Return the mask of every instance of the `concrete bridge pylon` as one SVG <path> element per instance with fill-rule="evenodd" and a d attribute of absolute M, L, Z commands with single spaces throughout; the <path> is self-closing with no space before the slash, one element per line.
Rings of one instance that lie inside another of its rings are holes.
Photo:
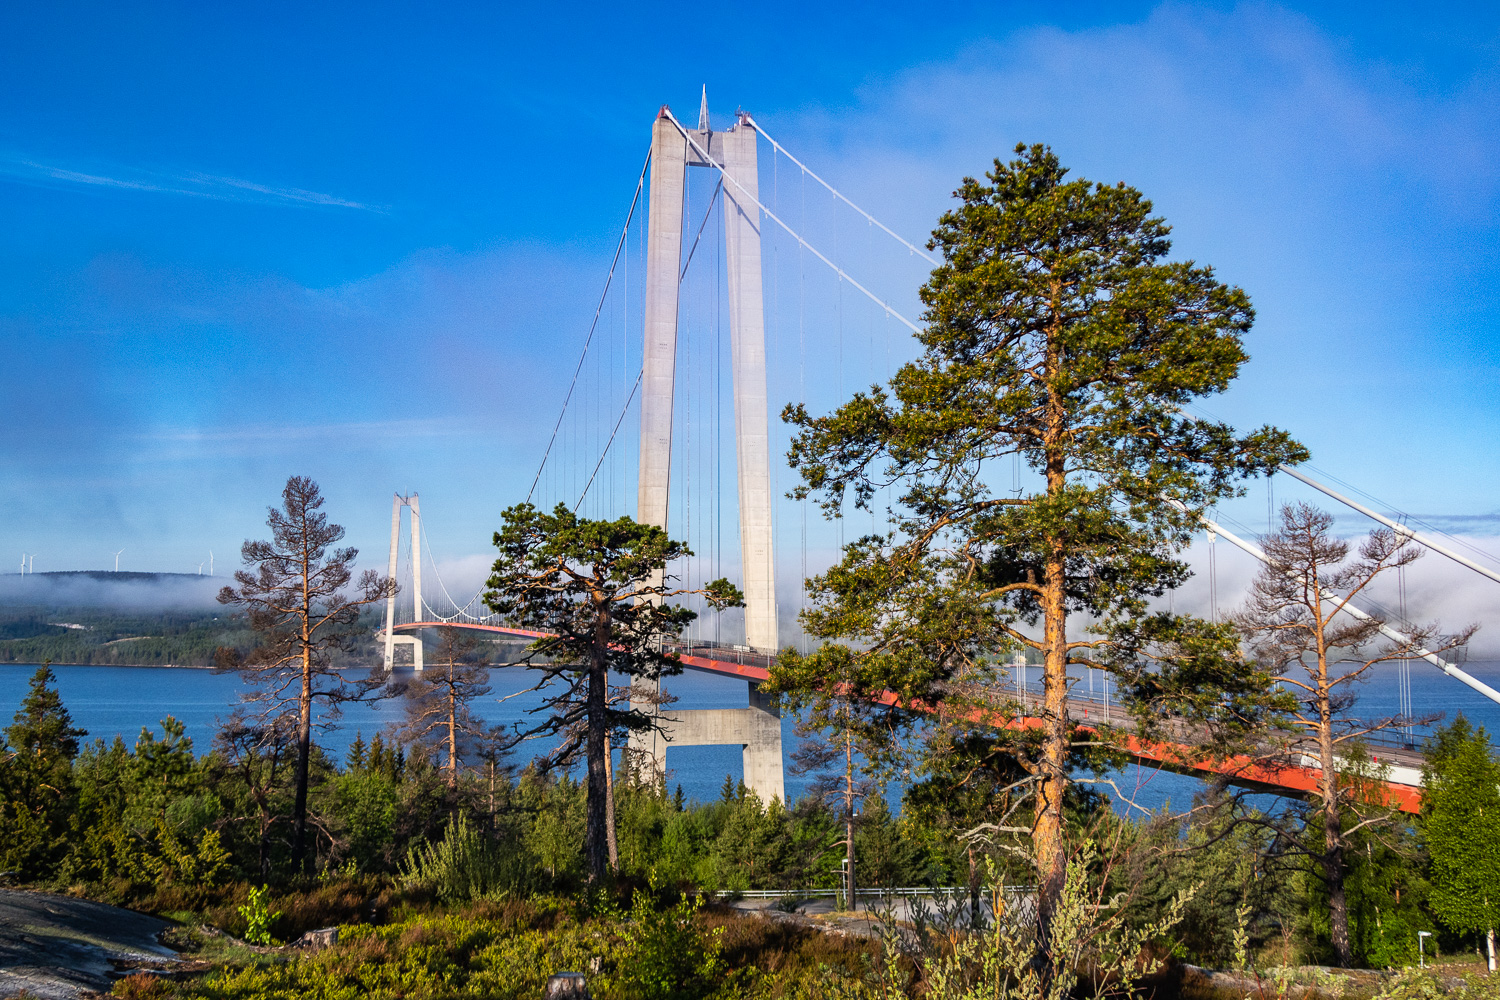
<path fill-rule="evenodd" d="M 422 621 L 421 556 L 421 519 L 418 493 L 406 495 L 394 494 L 393 499 L 388 577 L 394 579 L 397 575 L 402 508 L 410 510 L 409 520 L 412 560 L 413 622 Z M 413 652 L 414 669 L 420 672 L 424 669 L 422 640 L 415 635 L 397 635 L 395 629 L 397 622 L 396 594 L 392 593 L 386 600 L 385 622 L 382 636 L 384 643 L 384 669 L 388 674 L 394 669 L 394 648 L 396 644 L 411 645 Z"/>
<path fill-rule="evenodd" d="M 708 117 L 705 91 L 697 129 L 684 134 L 664 105 L 653 126 L 648 221 L 637 521 L 667 528 L 685 192 L 688 167 L 716 168 L 734 181 L 723 188 L 740 529 L 747 646 L 767 654 L 778 649 L 775 591 L 767 385 L 758 178 L 757 133 L 749 115 L 742 113 L 727 131 L 713 131 Z M 665 745 L 741 744 L 744 748 L 745 782 L 764 801 L 784 797 L 780 715 L 752 682 L 747 709 L 673 712 L 658 716 L 662 732 L 632 735 L 631 751 L 651 761 L 657 775 L 665 777 Z M 659 698 L 632 699 L 636 709 L 655 713 Z"/>

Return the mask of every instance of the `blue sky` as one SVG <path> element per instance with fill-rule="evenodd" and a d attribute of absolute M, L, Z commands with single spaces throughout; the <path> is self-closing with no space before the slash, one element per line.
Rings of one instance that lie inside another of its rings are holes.
<path fill-rule="evenodd" d="M 1139 186 L 1175 227 L 1176 249 L 1247 289 L 1260 312 L 1242 381 L 1208 408 L 1240 424 L 1279 423 L 1312 447 L 1314 464 L 1399 507 L 1488 538 L 1500 507 L 1500 389 L 1500 16 L 1492 6 L 1400 7 L 1234 4 L 989 4 L 857 5 L 448 7 L 324 6 L 7 5 L 0 15 L 0 379 L 8 423 L 0 444 L 0 570 L 35 551 L 37 570 L 104 567 L 123 546 L 122 569 L 192 571 L 212 548 L 222 573 L 291 472 L 315 476 L 371 565 L 383 562 L 391 490 L 420 490 L 432 544 L 457 578 L 476 579 L 500 510 L 525 496 L 583 339 L 660 103 L 692 118 L 705 83 L 717 125 L 743 106 L 792 151 L 893 228 L 920 239 L 959 182 L 1020 141 L 1050 142 L 1078 175 Z M 792 244 L 777 236 L 772 395 L 822 406 L 911 353 L 904 336 L 809 270 L 796 354 L 791 329 Z M 851 219 L 801 211 L 808 234 L 910 315 L 921 268 Z M 792 172 L 762 147 L 762 181 L 790 214 Z M 605 325 L 625 345 L 629 301 L 618 302 Z M 1265 496 L 1257 492 L 1241 513 L 1264 524 Z M 859 325 L 870 349 L 844 342 Z M 785 538 L 796 514 L 779 509 Z"/>

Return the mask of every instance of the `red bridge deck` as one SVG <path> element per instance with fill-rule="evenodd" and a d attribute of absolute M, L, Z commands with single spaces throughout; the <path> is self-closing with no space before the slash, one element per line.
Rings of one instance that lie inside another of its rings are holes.
<path fill-rule="evenodd" d="M 1315 794 L 1321 781 L 1321 768 L 1289 763 L 1269 763 L 1241 755 L 1224 760 L 1207 760 L 1193 757 L 1187 744 L 1144 741 L 1127 734 L 1118 746 L 1133 759 L 1169 771 L 1199 776 L 1223 775 L 1236 785 L 1302 795 Z M 773 656 L 724 645 L 680 642 L 671 644 L 686 668 L 753 681 L 766 681 Z M 498 633 L 522 639 L 544 638 L 544 633 L 501 626 L 465 623 L 432 621 L 397 624 L 394 631 L 403 632 L 440 627 L 453 627 Z M 1385 781 L 1385 804 L 1411 814 L 1420 810 L 1421 786 L 1414 781 Z M 1070 716 L 1091 730 L 1086 720 L 1109 719 L 1109 703 L 1070 696 Z M 1396 765 L 1399 772 L 1420 771 L 1420 756 L 1404 749 L 1387 750 L 1387 762 Z M 1009 721 L 1008 725 L 1026 727 L 1041 726 L 1041 720 L 1031 716 Z M 879 701 L 892 705 L 897 698 L 888 692 Z M 1022 691 L 1022 705 L 1036 700 Z"/>

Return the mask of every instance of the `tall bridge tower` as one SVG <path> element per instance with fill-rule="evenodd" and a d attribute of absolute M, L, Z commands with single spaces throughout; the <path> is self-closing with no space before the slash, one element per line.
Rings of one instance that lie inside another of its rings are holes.
<path fill-rule="evenodd" d="M 756 129 L 744 112 L 726 132 L 711 129 L 704 91 L 697 129 L 682 129 L 664 105 L 653 125 L 648 224 L 637 521 L 667 528 L 685 193 L 688 167 L 706 167 L 721 171 L 727 182 L 723 185 L 728 293 L 746 643 L 755 650 L 773 654 L 778 647 L 775 589 L 766 365 Z M 765 801 L 785 797 L 782 766 L 780 715 L 751 681 L 749 708 L 717 711 L 674 711 L 660 720 L 663 732 L 633 735 L 631 745 L 638 758 L 648 758 L 659 775 L 665 775 L 665 739 L 679 745 L 736 744 L 743 746 L 745 781 Z M 655 712 L 655 704 L 642 699 L 635 707 Z"/>
<path fill-rule="evenodd" d="M 395 494 L 393 499 L 388 576 L 393 580 L 397 575 L 402 508 L 410 510 L 409 518 L 412 560 L 413 621 L 422 621 L 421 556 L 421 520 L 419 498 L 415 492 L 407 496 Z M 384 648 L 384 669 L 389 674 L 394 668 L 394 645 L 399 644 L 412 645 L 414 670 L 423 671 L 423 643 L 416 635 L 397 635 L 394 630 L 397 623 L 396 594 L 392 593 L 386 600 L 385 624 L 383 632 Z"/>
<path fill-rule="evenodd" d="M 664 106 L 653 127 L 646 269 L 645 324 L 637 521 L 667 528 L 686 167 L 719 168 L 735 182 L 724 184 L 726 248 L 741 545 L 747 645 L 770 654 L 778 649 L 774 572 L 766 362 L 759 208 L 749 198 L 758 197 L 756 131 L 744 113 L 727 132 L 710 129 L 705 96 L 698 129 L 682 133 Z"/>

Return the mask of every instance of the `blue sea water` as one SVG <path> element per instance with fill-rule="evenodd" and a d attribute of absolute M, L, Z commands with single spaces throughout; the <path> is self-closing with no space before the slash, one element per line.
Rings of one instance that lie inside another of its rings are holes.
<path fill-rule="evenodd" d="M 239 676 L 195 668 L 54 665 L 58 690 L 76 725 L 88 731 L 87 741 L 100 738 L 110 743 L 118 734 L 132 745 L 144 727 L 159 729 L 160 720 L 170 715 L 180 721 L 198 753 L 208 752 L 220 720 L 228 717 L 246 690 Z M 668 747 L 668 788 L 681 784 L 686 798 L 705 801 L 718 797 L 726 775 L 737 781 L 742 777 L 741 750 L 738 746 Z M 492 693 L 476 706 L 476 714 L 491 724 L 530 726 L 537 720 L 526 712 L 540 704 L 542 695 L 526 691 L 536 683 L 537 675 L 522 667 L 501 667 L 490 670 Z M 340 761 L 358 733 L 366 739 L 400 721 L 401 707 L 398 701 L 345 704 L 339 720 L 320 719 L 325 728 L 313 738 Z M 749 703 L 746 682 L 690 671 L 667 682 L 679 708 L 743 708 Z M 0 664 L 0 727 L 8 724 L 24 697 L 36 664 Z M 512 759 L 519 765 L 551 748 L 554 744 L 540 741 L 524 743 Z M 786 776 L 787 796 L 795 800 L 805 789 L 807 781 L 789 772 Z M 783 719 L 783 741 L 789 752 L 796 744 L 793 719 Z"/>
<path fill-rule="evenodd" d="M 132 744 L 144 726 L 155 728 L 168 714 L 180 720 L 199 753 L 208 750 L 220 719 L 228 717 L 245 689 L 237 675 L 221 675 L 209 670 L 182 668 L 54 665 L 60 693 L 76 724 L 107 743 L 118 734 Z M 1495 736 L 1500 734 L 1500 706 L 1420 661 L 1412 665 L 1412 691 L 1417 713 L 1443 712 L 1448 723 L 1460 712 Z M 737 781 L 742 773 L 739 747 L 720 747 L 674 747 L 668 749 L 669 787 L 681 784 L 687 798 L 705 801 L 716 798 L 727 774 Z M 1118 788 L 1146 808 L 1185 807 L 1202 785 L 1197 779 L 1133 765 L 1112 776 Z M 537 676 L 521 667 L 501 667 L 491 670 L 492 693 L 478 708 L 478 714 L 492 724 L 526 723 L 526 710 L 539 704 L 540 695 L 524 693 Z M 350 705 L 315 738 L 340 760 L 358 732 L 367 738 L 399 720 L 400 705 L 389 701 Z M 745 682 L 690 671 L 668 681 L 680 709 L 745 707 L 747 700 Z M 1399 710 L 1397 667 L 1383 664 L 1359 688 L 1358 712 L 1365 717 L 1391 716 Z M 19 706 L 36 665 L 0 664 L 0 725 L 6 724 Z M 1500 662 L 1485 661 L 1466 664 L 1465 669 L 1491 686 L 1500 687 Z M 788 795 L 794 800 L 805 791 L 807 780 L 788 771 L 786 778 Z M 526 744 L 516 756 L 517 764 L 549 748 L 545 743 Z M 789 753 L 797 742 L 792 718 L 783 719 L 783 739 Z M 899 799 L 900 789 L 888 790 L 893 806 Z"/>

